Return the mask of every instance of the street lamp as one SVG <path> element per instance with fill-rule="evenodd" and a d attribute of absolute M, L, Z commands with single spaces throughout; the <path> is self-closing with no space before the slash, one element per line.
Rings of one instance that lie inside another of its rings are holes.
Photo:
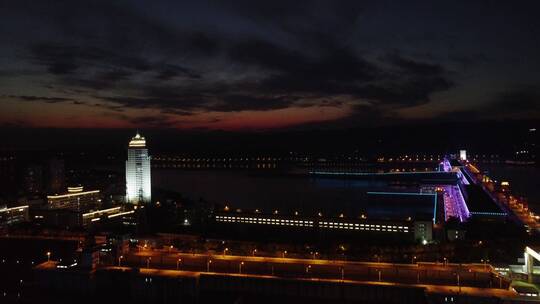
<path fill-rule="evenodd" d="M 223 255 L 227 255 L 225 254 L 230 250 L 227 248 L 226 247 L 223 251 Z"/>
<path fill-rule="evenodd" d="M 208 260 L 207 265 L 207 272 L 210 272 L 210 265 L 212 262 L 212 260 Z"/>
<path fill-rule="evenodd" d="M 243 273 L 242 272 L 242 267 L 244 264 L 243 260 L 241 263 L 240 261 L 239 268 L 239 274 Z"/>
<path fill-rule="evenodd" d="M 176 265 L 176 269 L 179 270 L 179 265 L 182 260 L 183 259 L 179 258 L 178 257 Z"/>
<path fill-rule="evenodd" d="M 412 264 L 414 264 L 417 258 L 418 257 L 414 256 L 412 258 Z"/>
<path fill-rule="evenodd" d="M 282 252 L 282 258 L 286 258 L 285 257 L 287 253 L 286 249 L 285 251 Z"/>
<path fill-rule="evenodd" d="M 487 270 L 487 264 L 489 263 L 489 259 L 481 259 L 481 261 L 484 265 L 484 270 Z"/>
<path fill-rule="evenodd" d="M 169 254 L 174 247 L 173 246 L 173 245 L 170 245 L 169 248 Z"/>
<path fill-rule="evenodd" d="M 253 249 L 252 252 L 252 256 L 255 256 L 256 252 L 257 254 L 257 249 Z"/>
<path fill-rule="evenodd" d="M 306 274 L 309 274 L 309 272 L 312 266 L 310 265 L 308 265 L 305 270 L 306 270 Z"/>
<path fill-rule="evenodd" d="M 454 273 L 456 274 L 458 289 L 459 287 L 459 293 L 461 293 L 460 277 L 459 273 L 458 272 Z"/>
<path fill-rule="evenodd" d="M 379 282 L 380 282 L 382 278 L 381 277 L 381 270 L 379 269 L 377 269 L 378 274 L 378 278 Z"/>
<path fill-rule="evenodd" d="M 121 260 L 124 258 L 123 255 L 120 255 L 118 259 L 118 265 L 120 268 L 121 264 Z"/>
<path fill-rule="evenodd" d="M 46 253 L 47 257 L 47 261 L 49 262 L 50 260 L 51 252 L 49 251 Z"/>
<path fill-rule="evenodd" d="M 445 256 L 443 259 L 443 266 L 447 266 L 447 259 Z"/>

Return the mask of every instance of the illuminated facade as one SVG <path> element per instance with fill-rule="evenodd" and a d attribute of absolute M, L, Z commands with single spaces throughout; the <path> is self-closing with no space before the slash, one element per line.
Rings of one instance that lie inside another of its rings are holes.
<path fill-rule="evenodd" d="M 216 223 L 223 224 L 243 224 L 258 225 L 270 227 L 275 227 L 299 229 L 321 231 L 369 233 L 380 233 L 384 234 L 395 235 L 400 238 L 404 237 L 411 240 L 431 242 L 433 238 L 432 231 L 433 222 L 429 220 L 417 220 L 413 221 L 401 220 L 382 220 L 358 219 L 307 217 L 260 214 L 238 214 L 223 212 L 225 213 L 217 213 L 214 218 Z"/>
<path fill-rule="evenodd" d="M 27 205 L 23 206 L 20 206 L 9 208 L 6 206 L 0 206 L 0 227 L 12 225 L 20 223 L 29 221 L 29 217 L 28 206 Z"/>
<path fill-rule="evenodd" d="M 467 159 L 467 154 L 466 150 L 460 150 L 459 153 L 459 159 L 463 161 L 466 161 Z"/>
<path fill-rule="evenodd" d="M 82 226 L 87 226 L 93 223 L 99 222 L 103 219 L 110 219 L 129 214 L 133 214 L 135 210 L 131 210 L 122 212 L 121 207 L 115 207 L 111 208 L 98 210 L 93 211 L 82 214 Z"/>
<path fill-rule="evenodd" d="M 137 133 L 135 137 L 133 137 L 128 146 L 128 159 L 126 162 L 126 201 L 133 204 L 149 203 L 151 200 L 151 177 L 150 158 L 146 144 L 145 138 L 141 136 Z"/>
<path fill-rule="evenodd" d="M 99 190 L 84 191 L 83 186 L 79 186 L 75 187 L 68 187 L 67 193 L 47 196 L 48 207 L 51 209 L 62 209 L 81 210 L 85 210 L 101 203 L 100 194 Z"/>

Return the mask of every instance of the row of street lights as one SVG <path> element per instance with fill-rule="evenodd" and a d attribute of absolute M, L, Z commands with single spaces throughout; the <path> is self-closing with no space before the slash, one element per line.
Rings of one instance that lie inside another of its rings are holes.
<path fill-rule="evenodd" d="M 242 260 L 238 266 L 238 271 L 241 275 L 245 264 Z M 376 269 L 378 276 L 378 280 L 382 281 L 382 269 Z M 457 283 L 461 290 L 460 281 L 460 277 L 458 271 L 453 274 L 456 275 Z M 344 267 L 340 267 L 341 279 L 344 280 L 345 272 Z M 305 269 L 305 273 L 308 274 L 311 272 L 312 265 L 307 265 Z M 176 262 L 176 269 L 179 270 L 182 259 L 178 258 Z M 480 261 L 484 264 L 484 268 L 487 270 L 488 259 L 483 259 Z M 211 258 L 207 262 L 207 272 L 210 272 L 210 267 L 212 263 Z M 448 258 L 444 257 L 443 262 L 444 267 L 448 266 L 449 261 Z M 125 258 L 122 254 L 118 259 L 118 266 L 121 266 L 122 260 Z M 147 257 L 146 264 L 147 268 L 150 268 L 151 257 Z M 417 256 L 411 256 L 411 263 L 414 264 L 417 260 Z M 319 254 L 318 252 L 312 252 L 314 251 L 310 252 L 315 260 Z M 229 248 L 225 247 L 223 251 L 223 257 L 229 252 Z M 281 252 L 282 254 L 282 258 L 286 258 L 287 251 L 285 250 Z M 257 249 L 253 249 L 251 252 L 252 256 L 255 256 L 257 252 Z M 47 254 L 48 261 L 50 261 L 51 253 L 50 250 Z M 381 255 L 375 255 L 379 263 L 380 261 Z M 272 276 L 274 273 L 274 268 L 272 264 Z M 172 244 L 169 248 L 169 252 L 173 248 Z M 419 283 L 419 276 L 419 272 L 417 276 L 417 280 Z M 502 285 L 502 281 L 498 285 Z"/>
<path fill-rule="evenodd" d="M 459 292 L 461 292 L 461 288 L 460 275 L 457 270 L 454 274 L 456 276 L 457 284 L 459 288 Z M 238 273 L 242 275 L 245 262 L 241 261 L 238 266 Z M 211 259 L 207 259 L 206 271 L 210 272 L 211 265 L 214 261 Z M 382 280 L 382 269 L 375 269 L 378 277 L 378 281 L 381 282 Z M 345 269 L 341 265 L 340 270 L 341 280 L 345 280 Z M 178 258 L 176 262 L 176 269 L 179 270 L 182 262 L 182 258 Z M 307 265 L 305 268 L 306 275 L 310 274 L 312 269 L 312 265 Z M 146 267 L 150 268 L 151 257 L 146 258 Z M 125 256 L 120 255 L 118 259 L 118 266 L 121 266 L 121 263 Z M 487 268 L 488 259 L 482 259 L 481 261 Z M 498 275 L 499 281 L 499 287 L 502 288 L 502 278 Z M 50 261 L 51 253 L 50 251 L 46 253 L 49 262 Z M 445 256 L 444 261 L 444 266 L 448 265 L 448 260 Z M 421 282 L 420 281 L 419 271 L 417 274 L 417 283 Z M 413 255 L 412 260 L 413 264 L 416 261 L 417 257 Z M 272 275 L 274 275 L 274 268 L 272 264 Z M 229 250 L 225 247 L 224 254 Z M 283 251 L 283 258 L 285 255 L 287 251 Z M 256 248 L 252 253 L 254 255 L 256 252 Z"/>

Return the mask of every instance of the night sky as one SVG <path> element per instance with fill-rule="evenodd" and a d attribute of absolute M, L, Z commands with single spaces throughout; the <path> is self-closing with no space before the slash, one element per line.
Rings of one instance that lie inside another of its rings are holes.
<path fill-rule="evenodd" d="M 538 118 L 540 113 L 540 22 L 538 1 L 283 1 L 76 1 L 4 0 L 0 4 L 0 125 L 5 127 L 106 128 L 173 128 L 185 130 L 246 130 L 332 128 L 387 126 L 423 122 L 448 122 Z"/>

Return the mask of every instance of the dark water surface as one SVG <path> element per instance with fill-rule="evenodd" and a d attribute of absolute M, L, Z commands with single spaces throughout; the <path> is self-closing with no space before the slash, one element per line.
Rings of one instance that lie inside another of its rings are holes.
<path fill-rule="evenodd" d="M 155 169 L 152 173 L 153 182 L 156 186 L 164 189 L 177 191 L 192 199 L 202 198 L 209 201 L 229 205 L 233 208 L 272 210 L 317 212 L 322 209 L 328 212 L 356 212 L 366 208 L 369 203 L 367 192 L 372 191 L 389 191 L 418 192 L 417 187 L 399 187 L 388 185 L 387 182 L 344 179 L 335 179 L 278 175 L 279 176 L 255 174 L 245 171 L 189 171 L 165 169 Z"/>
<path fill-rule="evenodd" d="M 258 172 L 244 171 L 232 171 L 153 169 L 152 176 L 154 185 L 160 188 L 177 191 L 192 199 L 202 198 L 209 201 L 229 205 L 234 208 L 258 209 L 302 210 L 313 212 L 321 209 L 339 212 L 356 212 L 370 202 L 365 192 L 374 191 L 388 191 L 417 192 L 418 188 L 413 186 L 401 187 L 390 185 L 384 181 L 373 181 L 342 179 L 333 179 L 317 177 L 303 177 L 280 175 L 266 175 Z M 509 181 L 514 193 L 528 198 L 531 209 L 540 214 L 540 168 L 500 165 L 484 165 L 480 168 L 499 181 Z"/>

